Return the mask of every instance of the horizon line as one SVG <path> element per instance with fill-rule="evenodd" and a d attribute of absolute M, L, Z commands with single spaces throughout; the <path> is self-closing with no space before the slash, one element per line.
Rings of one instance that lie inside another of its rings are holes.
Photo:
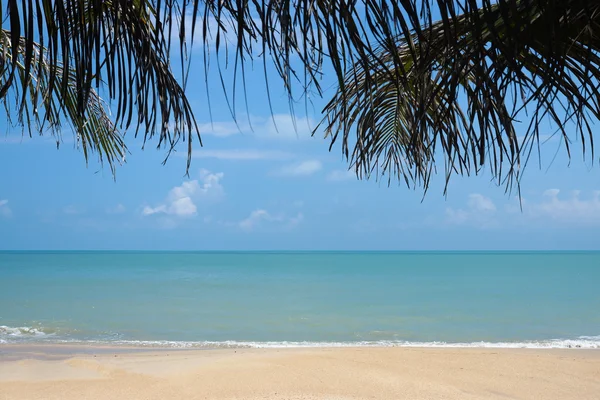
<path fill-rule="evenodd" d="M 414 250 L 402 249 L 404 250 L 393 249 L 389 250 L 383 249 L 372 250 L 368 249 L 329 249 L 325 250 L 321 249 L 214 249 L 210 250 L 204 249 L 0 249 L 0 253 L 8 253 L 29 252 L 33 253 L 56 252 L 132 252 L 155 253 L 466 253 L 489 253 L 493 252 L 498 253 L 526 253 L 535 252 L 539 253 L 582 252 L 600 252 L 600 249 L 424 249 Z"/>

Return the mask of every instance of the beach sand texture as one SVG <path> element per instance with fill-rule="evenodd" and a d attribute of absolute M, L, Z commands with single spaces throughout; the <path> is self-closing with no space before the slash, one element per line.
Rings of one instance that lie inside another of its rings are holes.
<path fill-rule="evenodd" d="M 67 400 L 134 399 L 251 399 L 320 399 L 337 400 L 360 399 L 552 399 L 600 400 L 600 350 L 466 349 L 432 348 L 346 348 L 278 349 L 169 350 L 134 352 L 113 352 L 109 349 L 77 355 L 56 353 L 51 357 L 40 356 L 45 352 L 42 346 L 37 354 L 30 353 L 27 358 L 15 359 L 8 356 L 10 349 L 0 356 L 0 400 L 19 399 L 62 399 Z"/>

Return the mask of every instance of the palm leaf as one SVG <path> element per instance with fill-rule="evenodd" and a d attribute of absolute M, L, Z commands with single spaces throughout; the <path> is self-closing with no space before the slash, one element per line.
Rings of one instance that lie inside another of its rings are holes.
<path fill-rule="evenodd" d="M 6 69 L 1 81 L 7 81 L 11 79 L 15 82 L 3 100 L 9 122 L 13 112 L 17 112 L 17 123 L 27 129 L 30 136 L 32 136 L 32 128 L 41 133 L 48 130 L 57 137 L 57 147 L 62 137 L 62 123 L 65 119 L 71 125 L 76 135 L 77 142 L 87 160 L 90 153 L 96 152 L 101 163 L 106 161 L 113 171 L 116 164 L 123 162 L 125 158 L 126 147 L 120 134 L 115 127 L 110 118 L 103 102 L 94 90 L 90 90 L 82 114 L 77 107 L 77 76 L 73 73 L 67 74 L 63 85 L 65 75 L 60 63 L 55 66 L 55 79 L 50 81 L 51 71 L 50 66 L 42 54 L 46 51 L 35 42 L 29 48 L 25 39 L 19 38 L 17 42 L 13 42 L 10 32 L 0 29 L 0 53 L 4 55 L 4 59 L 15 66 L 16 70 Z M 13 106 L 9 100 L 16 100 Z M 28 53 L 30 59 L 24 61 Z M 17 58 L 13 64 L 15 53 Z M 28 61 L 29 69 L 25 66 Z M 13 76 L 6 77 L 9 73 Z"/>
<path fill-rule="evenodd" d="M 182 138 L 187 140 L 190 153 L 192 136 L 197 134 L 196 122 L 183 88 L 170 68 L 170 33 L 174 19 L 159 18 L 160 11 L 168 9 L 170 14 L 179 9 L 177 2 L 168 2 L 161 8 L 161 2 L 120 0 L 105 1 L 91 0 L 56 1 L 52 0 L 30 1 L 2 1 L 0 20 L 9 22 L 8 29 L 3 30 L 5 43 L 0 61 L 1 66 L 0 97 L 5 101 L 10 89 L 19 92 L 18 121 L 26 122 L 31 110 L 27 102 L 32 101 L 31 108 L 37 109 L 39 96 L 29 97 L 32 74 L 45 75 L 45 99 L 52 99 L 52 113 L 47 112 L 42 116 L 52 125 L 56 123 L 55 117 L 62 114 L 71 118 L 82 144 L 91 145 L 90 128 L 103 129 L 110 123 L 110 129 L 103 131 L 115 133 L 96 138 L 95 148 L 112 163 L 115 155 L 112 151 L 119 147 L 123 148 L 121 136 L 116 134 L 115 127 L 122 131 L 135 127 L 135 134 L 143 132 L 144 142 L 158 133 L 158 146 L 167 146 L 170 151 Z M 99 92 L 113 104 L 115 112 L 112 119 L 97 113 L 104 109 L 97 94 Z M 17 83 L 15 76 L 25 74 Z M 88 121 L 90 114 L 99 117 Z M 8 14 L 6 20 L 2 14 L 5 9 Z M 9 45 L 18 42 L 19 46 Z"/>
<path fill-rule="evenodd" d="M 454 173 L 466 174 L 479 173 L 486 163 L 492 175 L 509 189 L 518 184 L 524 167 L 533 148 L 539 143 L 540 127 L 544 121 L 552 123 L 570 150 L 569 125 L 578 134 L 584 155 L 588 149 L 594 158 L 592 124 L 600 118 L 599 99 L 600 4 L 577 1 L 550 2 L 515 1 L 502 2 L 434 23 L 409 38 L 398 38 L 395 50 L 383 45 L 366 63 L 356 63 L 337 93 L 325 108 L 326 117 L 322 123 L 334 143 L 341 136 L 342 148 L 359 175 L 383 175 L 400 177 L 409 185 L 428 187 L 431 175 L 436 169 L 436 160 L 444 160 L 446 183 Z M 518 120 L 527 110 L 531 123 L 518 133 Z"/>
<path fill-rule="evenodd" d="M 571 148 L 566 128 L 573 123 L 585 153 L 593 150 L 592 124 L 598 117 L 598 39 L 599 3 L 583 0 L 439 0 L 435 2 L 399 0 L 107 0 L 3 0 L 0 19 L 12 42 L 23 41 L 22 61 L 13 46 L 2 53 L 0 99 L 15 85 L 15 72 L 22 69 L 27 77 L 37 66 L 32 53 L 37 42 L 47 63 L 49 96 L 57 98 L 59 110 L 67 106 L 59 99 L 67 93 L 71 79 L 75 85 L 72 106 L 79 117 L 85 115 L 93 89 L 115 104 L 114 126 L 143 132 L 145 141 L 158 135 L 157 143 L 172 149 L 182 139 L 188 142 L 188 169 L 194 135 L 200 139 L 194 114 L 184 91 L 190 69 L 187 30 L 192 30 L 192 39 L 204 41 L 204 61 L 208 71 L 211 55 L 227 62 L 217 62 L 218 68 L 234 68 L 230 110 L 235 117 L 236 90 L 244 86 L 246 63 L 262 56 L 266 73 L 269 62 L 275 67 L 292 105 L 311 90 L 322 96 L 321 73 L 331 66 L 339 88 L 325 109 L 323 125 L 328 138 L 342 141 L 342 148 L 360 177 L 384 175 L 427 188 L 437 162 L 443 161 L 447 180 L 455 173 L 479 173 L 486 164 L 499 182 L 518 183 L 522 169 L 539 140 L 541 124 L 550 120 L 564 139 L 570 156 Z M 172 38 L 176 38 L 181 75 L 177 80 L 172 69 Z M 517 134 L 517 119 L 526 113 L 531 123 L 522 135 Z M 22 94 L 29 85 L 26 78 L 20 82 Z M 239 73 L 243 84 L 237 84 Z"/>

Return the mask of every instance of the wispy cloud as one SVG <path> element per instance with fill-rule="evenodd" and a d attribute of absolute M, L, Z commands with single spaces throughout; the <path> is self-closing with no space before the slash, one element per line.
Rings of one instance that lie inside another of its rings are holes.
<path fill-rule="evenodd" d="M 201 149 L 195 151 L 193 155 L 194 158 L 213 158 L 223 160 L 250 161 L 261 160 L 284 160 L 294 158 L 293 154 L 287 152 L 274 150 L 272 151 L 267 150 L 245 149 L 215 150 L 205 150 Z"/>
<path fill-rule="evenodd" d="M 328 174 L 326 179 L 329 181 L 336 182 L 352 180 L 357 180 L 356 175 L 354 172 L 347 170 L 333 170 Z"/>
<path fill-rule="evenodd" d="M 284 166 L 281 168 L 273 172 L 273 174 L 278 176 L 295 177 L 301 177 L 313 175 L 322 169 L 322 163 L 317 160 L 307 160 L 302 162 Z"/>
<path fill-rule="evenodd" d="M 470 194 L 467 204 L 470 209 L 480 212 L 492 212 L 496 211 L 496 207 L 492 200 L 480 194 L 474 193 L 476 194 Z"/>
<path fill-rule="evenodd" d="M 199 131 L 201 135 L 209 135 L 219 137 L 227 137 L 235 135 L 247 133 L 248 129 L 247 125 L 238 126 L 235 122 L 216 122 L 212 123 L 204 123 L 198 125 Z"/>
<path fill-rule="evenodd" d="M 267 211 L 262 209 L 252 211 L 250 215 L 239 223 L 240 228 L 246 230 L 250 230 L 262 221 L 271 219 L 270 215 Z"/>
<path fill-rule="evenodd" d="M 0 199 L 0 217 L 8 218 L 12 216 L 12 211 L 8 205 L 8 200 L 6 199 Z"/>
<path fill-rule="evenodd" d="M 279 227 L 290 228 L 301 222 L 304 218 L 303 214 L 299 213 L 292 217 L 289 217 L 283 214 L 274 215 L 263 209 L 258 209 L 251 212 L 251 214 L 246 218 L 239 222 L 239 227 L 245 231 L 252 231 L 261 226 L 267 225 Z"/>
<path fill-rule="evenodd" d="M 600 190 L 596 190 L 585 196 L 578 190 L 562 196 L 562 191 L 558 189 L 549 189 L 543 192 L 541 198 L 534 200 L 521 198 L 522 210 L 517 203 L 511 203 L 500 209 L 494 203 L 490 198 L 476 193 L 469 195 L 466 207 L 458 208 L 446 208 L 445 223 L 453 225 L 463 225 L 484 228 L 519 226 L 525 225 L 538 227 L 547 226 L 600 226 Z"/>
<path fill-rule="evenodd" d="M 600 190 L 593 191 L 590 196 L 582 198 L 581 191 L 577 190 L 572 192 L 570 196 L 560 196 L 561 192 L 559 189 L 548 189 L 543 194 L 541 201 L 537 202 L 523 201 L 523 213 L 530 218 L 537 218 L 557 222 L 562 224 L 581 225 L 600 225 Z"/>
<path fill-rule="evenodd" d="M 450 207 L 446 208 L 445 221 L 447 224 L 458 225 L 473 225 L 480 228 L 488 228 L 496 225 L 496 221 L 495 218 L 497 209 L 493 201 L 489 198 L 478 193 L 474 193 L 469 195 L 466 206 L 467 207 L 455 209 Z"/>
<path fill-rule="evenodd" d="M 219 137 L 228 137 L 238 135 L 250 135 L 261 138 L 273 139 L 292 140 L 307 139 L 311 137 L 312 130 L 315 126 L 315 121 L 311 118 L 297 116 L 295 119 L 290 113 L 281 113 L 266 117 L 249 116 L 249 118 L 239 117 L 236 123 L 232 121 L 226 121 L 200 124 L 199 128 L 201 135 L 209 135 Z"/>
<path fill-rule="evenodd" d="M 197 215 L 197 208 L 194 199 L 218 199 L 224 195 L 224 189 L 220 182 L 224 175 L 223 173 L 213 173 L 204 169 L 200 171 L 200 178 L 195 180 L 184 182 L 182 184 L 171 189 L 166 197 L 165 201 L 153 207 L 149 206 L 145 206 L 142 211 L 142 215 L 147 216 L 157 214 L 184 218 L 188 218 Z"/>
<path fill-rule="evenodd" d="M 257 135 L 270 138 L 291 140 L 306 139 L 311 138 L 312 130 L 315 125 L 314 121 L 310 118 L 300 117 L 293 118 L 291 114 L 276 114 L 271 117 L 267 117 L 262 123 L 254 129 Z"/>

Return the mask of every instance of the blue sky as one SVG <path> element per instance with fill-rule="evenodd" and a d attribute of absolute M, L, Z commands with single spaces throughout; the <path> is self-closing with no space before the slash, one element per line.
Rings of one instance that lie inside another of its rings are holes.
<path fill-rule="evenodd" d="M 216 73 L 212 73 L 209 82 L 213 119 L 210 124 L 201 58 L 197 54 L 188 92 L 202 130 L 204 148 L 196 143 L 190 176 L 185 176 L 185 144 L 162 166 L 165 151 L 155 149 L 157 141 L 152 141 L 142 150 L 142 140 L 126 136 L 130 152 L 125 165 L 118 167 L 115 181 L 108 168 L 99 166 L 93 159 L 86 168 L 82 153 L 76 149 L 70 131 L 65 132 L 63 144 L 58 151 L 50 138 L 22 138 L 19 128 L 8 131 L 4 123 L 0 123 L 0 249 L 114 249 L 267 250 L 271 249 L 430 250 L 539 249 L 600 249 L 600 185 L 598 165 L 582 161 L 580 152 L 575 152 L 570 166 L 563 150 L 553 159 L 560 141 L 552 139 L 542 147 L 542 169 L 531 163 L 522 182 L 523 212 L 514 196 L 490 181 L 490 174 L 468 178 L 454 177 L 447 196 L 443 197 L 443 175 L 434 179 L 427 196 L 400 185 L 358 180 L 348 171 L 338 143 L 329 151 L 329 141 L 318 136 L 310 137 L 308 124 L 314 126 L 320 119 L 319 111 L 332 91 L 326 91 L 325 100 L 314 98 L 314 109 L 305 113 L 303 102 L 297 105 L 298 129 L 294 131 L 286 97 L 274 77 L 271 82 L 277 132 L 271 119 L 260 62 L 248 76 L 248 115 L 242 102 L 238 101 L 237 109 L 240 129 L 235 126 L 225 102 Z"/>

